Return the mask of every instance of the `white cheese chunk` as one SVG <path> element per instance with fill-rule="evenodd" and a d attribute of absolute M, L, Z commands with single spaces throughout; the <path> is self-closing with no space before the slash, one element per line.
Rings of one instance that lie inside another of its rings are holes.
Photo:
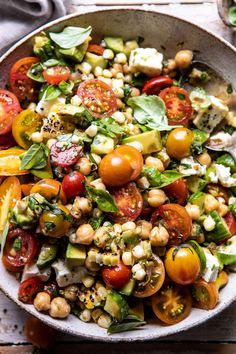
<path fill-rule="evenodd" d="M 130 55 L 129 62 L 129 66 L 131 70 L 133 73 L 140 72 L 141 72 L 149 76 L 153 76 L 160 75 L 163 67 L 163 54 L 159 53 L 155 48 L 139 48 L 132 50 Z"/>
<path fill-rule="evenodd" d="M 41 279 L 41 280 L 45 282 L 46 281 L 50 278 L 51 274 L 51 268 L 50 266 L 46 267 L 41 270 L 37 267 L 36 263 L 34 263 L 30 265 L 25 265 L 24 270 L 22 276 L 22 281 L 32 277 L 37 277 Z"/>
<path fill-rule="evenodd" d="M 208 133 L 211 133 L 214 129 L 223 119 L 227 117 L 229 109 L 228 108 L 222 101 L 214 96 L 210 96 L 212 104 L 207 109 L 203 109 L 199 111 L 196 117 L 193 122 L 200 129 Z"/>
<path fill-rule="evenodd" d="M 216 172 L 216 174 L 218 178 L 222 185 L 229 188 L 235 186 L 236 186 L 236 178 L 231 177 L 230 167 L 227 167 L 221 164 L 215 164 Z"/>
<path fill-rule="evenodd" d="M 63 97 L 57 97 L 56 99 L 47 101 L 45 99 L 45 93 L 38 103 L 36 107 L 36 112 L 40 115 L 46 117 L 48 116 L 50 112 L 55 111 L 57 106 L 60 107 L 65 104 L 65 98 Z"/>
<path fill-rule="evenodd" d="M 211 282 L 215 281 L 218 275 L 220 264 L 217 258 L 213 255 L 211 253 L 208 249 L 204 248 L 203 248 L 206 258 L 206 267 L 202 275 L 202 278 L 207 282 Z"/>
<path fill-rule="evenodd" d="M 199 175 L 200 176 L 205 174 L 206 172 L 206 165 L 202 165 L 195 161 L 192 156 L 183 159 L 180 161 L 179 172 L 187 176 L 195 175 Z"/>
<path fill-rule="evenodd" d="M 81 266 L 70 268 L 66 265 L 64 261 L 60 259 L 57 259 L 52 265 L 55 271 L 56 275 L 56 280 L 58 284 L 60 287 L 64 287 L 71 284 L 78 283 L 82 283 L 82 279 L 87 272 L 86 268 Z"/>

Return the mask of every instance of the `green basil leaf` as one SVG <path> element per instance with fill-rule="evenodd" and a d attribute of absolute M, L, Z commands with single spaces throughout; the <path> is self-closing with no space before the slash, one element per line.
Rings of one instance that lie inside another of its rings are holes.
<path fill-rule="evenodd" d="M 74 83 L 72 81 L 68 82 L 64 81 L 61 81 L 58 86 L 61 91 L 64 95 L 67 95 L 72 94 L 74 86 Z"/>
<path fill-rule="evenodd" d="M 150 183 L 150 187 L 155 187 L 162 188 L 172 183 L 182 177 L 183 175 L 177 171 L 167 170 L 162 173 L 159 172 L 155 167 L 143 166 L 142 171 L 142 175 L 146 177 Z"/>
<path fill-rule="evenodd" d="M 60 61 L 57 59 L 53 59 L 54 58 L 50 59 L 46 60 L 48 61 L 43 62 L 43 66 L 46 67 L 53 67 L 58 65 L 62 65 Z"/>
<path fill-rule="evenodd" d="M 5 224 L 4 228 L 1 235 L 1 259 L 3 255 L 3 252 L 6 241 L 9 229 L 9 224 L 8 219 Z"/>
<path fill-rule="evenodd" d="M 152 96 L 140 95 L 142 96 L 133 97 L 127 100 L 127 104 L 133 109 L 134 113 L 134 117 L 137 121 L 139 123 L 146 126 L 151 129 L 156 129 L 160 131 L 172 130 L 176 126 L 169 126 L 166 114 L 165 104 L 161 98 L 157 96 Z"/>
<path fill-rule="evenodd" d="M 62 92 L 61 91 L 57 86 L 51 85 L 47 88 L 45 95 L 45 101 L 48 101 L 53 100 L 60 96 Z"/>
<path fill-rule="evenodd" d="M 113 118 L 104 118 L 94 122 L 93 124 L 96 124 L 100 133 L 104 135 L 108 136 L 112 138 L 116 138 L 119 134 L 120 135 L 124 134 L 125 130 L 125 129 L 118 124 L 117 124 Z"/>
<path fill-rule="evenodd" d="M 236 26 L 236 6 L 231 6 L 233 7 L 230 7 L 228 14 L 229 22 L 234 26 Z"/>
<path fill-rule="evenodd" d="M 35 81 L 43 83 L 45 80 L 43 76 L 43 67 L 41 63 L 36 63 L 28 70 L 27 75 L 30 78 Z"/>
<path fill-rule="evenodd" d="M 136 329 L 141 326 L 145 325 L 147 323 L 144 321 L 129 321 L 131 322 L 127 322 L 119 323 L 113 322 L 109 327 L 107 331 L 110 334 L 118 333 L 132 330 Z"/>
<path fill-rule="evenodd" d="M 159 188 L 162 188 L 174 182 L 183 176 L 182 174 L 176 171 L 169 170 L 165 170 L 161 175 L 161 185 L 160 183 Z"/>
<path fill-rule="evenodd" d="M 95 202 L 96 202 L 100 210 L 104 211 L 105 212 L 114 212 L 118 211 L 118 209 L 116 205 L 113 197 L 108 192 L 101 189 L 97 189 L 89 186 L 86 186 L 86 190 L 91 199 Z"/>
<path fill-rule="evenodd" d="M 67 49 L 78 46 L 83 43 L 85 42 L 85 41 L 89 36 L 92 30 L 92 27 L 90 26 L 86 28 L 82 28 L 78 27 L 68 26 L 69 27 L 65 27 L 63 31 L 59 33 L 49 33 L 50 38 L 60 47 L 66 49 Z"/>
<path fill-rule="evenodd" d="M 103 221 L 105 217 L 105 215 L 101 215 L 100 217 L 96 218 L 92 218 L 89 220 L 89 224 L 91 225 L 94 230 L 96 230 L 101 226 Z"/>
<path fill-rule="evenodd" d="M 41 169 L 47 166 L 47 164 L 49 152 L 48 148 L 43 144 L 39 144 L 33 144 L 25 154 L 20 155 L 21 161 L 20 169 L 22 170 L 26 169 L 30 170 L 31 169 Z"/>

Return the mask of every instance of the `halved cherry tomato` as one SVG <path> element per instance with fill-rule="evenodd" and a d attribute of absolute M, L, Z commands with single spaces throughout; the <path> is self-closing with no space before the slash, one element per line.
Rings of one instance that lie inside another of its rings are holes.
<path fill-rule="evenodd" d="M 132 268 L 127 266 L 122 262 L 121 261 L 118 265 L 111 267 L 106 266 L 102 268 L 102 276 L 103 280 L 107 286 L 108 286 L 115 289 L 120 289 L 127 284 L 130 279 L 132 274 L 131 269 Z"/>
<path fill-rule="evenodd" d="M 30 195 L 30 192 L 32 188 L 35 184 L 36 183 L 29 183 L 25 184 L 21 184 L 21 190 L 23 195 L 26 196 Z"/>
<path fill-rule="evenodd" d="M 228 227 L 231 234 L 231 235 L 235 235 L 236 233 L 236 219 L 233 214 L 232 212 L 228 212 L 224 217 L 226 223 Z"/>
<path fill-rule="evenodd" d="M 170 237 L 169 242 L 170 245 L 177 245 L 183 242 L 188 239 L 191 233 L 192 227 L 192 221 L 189 215 L 184 207 L 174 203 L 172 204 L 165 204 L 159 207 L 153 214 L 151 218 L 151 223 L 155 223 L 159 216 L 161 219 L 160 221 L 168 231 Z"/>
<path fill-rule="evenodd" d="M 17 145 L 16 141 L 15 141 L 11 132 L 5 134 L 4 135 L 0 135 L 0 150 L 5 150 Z"/>
<path fill-rule="evenodd" d="M 101 46 L 100 45 L 91 43 L 92 44 L 89 44 L 87 51 L 93 53 L 97 55 L 103 55 L 103 53 L 105 49 L 106 48 L 104 48 Z"/>
<path fill-rule="evenodd" d="M 191 118 L 193 111 L 191 104 L 191 103 L 188 92 L 182 88 L 173 86 L 172 87 L 162 90 L 159 95 L 162 100 L 164 101 L 166 108 L 166 114 L 168 119 L 169 125 L 187 125 L 190 118 Z"/>
<path fill-rule="evenodd" d="M 17 98 L 14 94 L 9 91 L 2 89 L 0 89 L 0 135 L 6 134 L 7 133 L 11 131 L 12 123 L 15 117 L 21 110 L 20 104 Z"/>
<path fill-rule="evenodd" d="M 84 186 L 85 176 L 80 172 L 76 171 L 72 171 L 72 172 L 66 175 L 63 179 L 62 183 L 62 187 L 63 191 L 67 197 L 75 197 L 84 192 Z"/>
<path fill-rule="evenodd" d="M 187 184 L 183 178 L 180 178 L 164 188 L 164 190 L 166 194 L 170 200 L 171 203 L 176 203 L 182 205 L 183 205 L 187 202 L 186 201 L 188 194 L 188 189 Z"/>
<path fill-rule="evenodd" d="M 77 95 L 81 98 L 83 106 L 95 117 L 104 117 L 104 116 L 108 117 L 112 115 L 117 109 L 117 104 L 116 97 L 111 88 L 111 87 L 102 81 L 97 79 L 93 79 L 91 80 L 86 80 L 80 84 L 77 91 Z"/>
<path fill-rule="evenodd" d="M 157 95 L 161 92 L 160 91 L 167 87 L 169 87 L 173 85 L 173 80 L 168 76 L 157 76 L 159 77 L 155 77 L 145 82 L 143 88 L 142 87 L 142 92 L 147 94 L 148 95 Z"/>
<path fill-rule="evenodd" d="M 136 179 L 140 174 L 143 166 L 143 158 L 141 153 L 135 148 L 131 146 L 123 145 L 115 149 L 115 153 L 124 156 L 129 162 L 133 171 L 132 175 L 131 176 L 131 181 Z"/>
<path fill-rule="evenodd" d="M 48 200 L 51 201 L 51 200 L 57 198 L 59 195 L 59 198 L 62 204 L 66 204 L 67 200 L 66 201 L 66 196 L 63 190 L 62 185 L 59 181 L 55 180 L 56 179 L 45 178 L 34 184 L 31 190 L 30 189 L 30 193 L 38 193 L 40 194 Z"/>
<path fill-rule="evenodd" d="M 42 117 L 32 110 L 28 109 L 26 109 L 16 116 L 13 122 L 12 127 L 12 133 L 18 145 L 25 149 L 27 149 L 34 143 L 31 139 L 31 135 L 40 128 L 42 124 Z"/>
<path fill-rule="evenodd" d="M 69 143 L 67 147 L 59 142 L 57 142 L 52 145 L 50 155 L 51 159 L 51 163 L 55 166 L 64 167 L 68 167 L 75 164 L 81 157 L 82 155 L 82 147 L 75 144 L 73 144 Z"/>
<path fill-rule="evenodd" d="M 190 155 L 190 150 L 194 137 L 193 132 L 187 128 L 182 127 L 184 128 L 176 128 L 172 130 L 169 134 L 167 138 L 166 145 L 166 149 L 169 156 L 174 158 L 181 159 Z"/>
<path fill-rule="evenodd" d="M 110 217 L 114 222 L 122 224 L 128 221 L 133 221 L 137 219 L 140 214 L 142 210 L 143 204 L 143 199 L 140 193 L 135 184 L 132 182 L 121 188 L 112 190 L 111 193 L 114 198 L 119 210 L 118 212 L 110 214 Z"/>
<path fill-rule="evenodd" d="M 71 73 L 70 69 L 66 66 L 62 66 L 58 65 L 59 66 L 49 67 L 45 69 L 44 68 L 43 75 L 44 79 L 50 84 L 54 85 L 58 85 L 61 81 L 67 81 L 69 78 Z"/>
<path fill-rule="evenodd" d="M 191 294 L 187 286 L 182 286 L 171 283 L 167 283 L 162 287 L 161 291 L 151 297 L 153 311 L 157 317 L 159 319 L 166 324 L 171 325 L 178 323 L 185 319 L 190 313 L 192 306 L 192 301 Z"/>
<path fill-rule="evenodd" d="M 34 258 L 36 254 L 37 250 L 37 242 L 35 236 L 33 236 L 28 232 L 19 228 L 12 230 L 8 233 L 7 238 L 3 252 L 3 256 L 2 260 L 5 267 L 10 271 L 14 272 L 18 272 L 22 270 L 25 265 L 30 263 Z"/>
<path fill-rule="evenodd" d="M 46 210 L 41 214 L 39 221 L 40 227 L 44 235 L 47 236 L 58 238 L 64 236 L 68 231 L 71 226 L 70 215 L 68 208 L 60 204 L 57 209 L 52 211 Z"/>
<path fill-rule="evenodd" d="M 48 326 L 44 323 L 35 317 L 33 316 L 29 316 L 28 314 L 28 316 L 25 323 L 25 333 L 27 340 L 35 346 L 43 349 L 47 349 L 53 347 L 55 340 L 56 331 L 52 328 Z"/>
<path fill-rule="evenodd" d="M 133 294 L 134 296 L 139 298 L 143 298 L 151 296 L 157 292 L 159 291 L 163 284 L 165 277 L 165 269 L 162 261 L 158 256 L 154 255 L 152 260 L 148 262 L 147 261 L 145 265 L 146 269 L 146 277 L 147 278 L 142 281 L 137 283 Z"/>
<path fill-rule="evenodd" d="M 21 154 L 25 153 L 25 150 L 19 149 L 8 149 L 6 150 L 1 150 L 0 153 L 0 176 L 4 176 L 21 175 L 27 174 L 30 172 L 27 170 L 20 170 L 20 167 L 21 161 L 19 157 Z"/>
<path fill-rule="evenodd" d="M 21 283 L 20 284 L 18 294 L 18 299 L 22 302 L 28 304 L 32 304 L 34 299 L 36 296 L 38 292 L 42 291 L 43 287 L 43 284 L 39 277 L 33 277 L 31 278 L 29 278 Z"/>
<path fill-rule="evenodd" d="M 20 101 L 28 100 L 29 101 L 33 101 L 38 98 L 37 97 L 37 89 L 36 91 L 37 82 L 29 78 L 27 75 L 28 70 L 30 69 L 32 65 L 37 63 L 40 60 L 36 57 L 26 57 L 17 61 L 12 67 L 10 71 L 10 87 L 11 91 L 15 94 Z"/>
<path fill-rule="evenodd" d="M 167 252 L 165 256 L 165 268 L 167 273 L 171 280 L 178 284 L 183 285 L 192 284 L 196 280 L 200 273 L 201 268 L 201 264 L 198 256 L 195 250 L 190 245 L 186 244 L 182 244 L 179 246 L 171 247 Z"/>
<path fill-rule="evenodd" d="M 193 306 L 198 308 L 207 310 L 214 309 L 216 306 L 218 302 L 219 298 L 218 288 L 215 282 L 208 283 L 202 279 L 198 279 L 192 286 L 192 290 L 193 300 L 194 298 Z"/>
<path fill-rule="evenodd" d="M 0 232 L 3 231 L 8 215 L 9 211 L 9 209 L 13 208 L 16 202 L 16 201 L 21 199 L 21 188 L 20 183 L 17 177 L 9 177 L 4 180 L 0 186 Z"/>

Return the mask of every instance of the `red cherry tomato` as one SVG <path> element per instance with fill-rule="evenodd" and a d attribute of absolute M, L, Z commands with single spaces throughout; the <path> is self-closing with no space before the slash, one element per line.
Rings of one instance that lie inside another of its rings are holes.
<path fill-rule="evenodd" d="M 64 167 L 68 167 L 75 164 L 81 157 L 82 155 L 82 147 L 75 144 L 68 144 L 67 148 L 64 145 L 62 146 L 61 142 L 56 142 L 56 143 L 52 145 L 50 155 L 51 159 L 51 163 L 55 166 Z"/>
<path fill-rule="evenodd" d="M 57 85 L 62 81 L 67 81 L 69 78 L 71 73 L 70 69 L 66 66 L 58 66 L 60 65 L 52 67 L 51 67 L 44 69 L 43 74 L 44 79 L 50 84 L 53 85 Z"/>
<path fill-rule="evenodd" d="M 21 110 L 21 108 L 18 100 L 16 96 L 12 93 L 6 90 L 2 89 L 0 89 L 0 135 L 6 134 L 7 133 L 11 131 L 12 123 L 14 118 Z"/>
<path fill-rule="evenodd" d="M 10 87 L 11 91 L 15 94 L 20 101 L 28 100 L 29 101 L 33 101 L 38 98 L 37 97 L 37 92 L 36 85 L 37 87 L 37 82 L 29 78 L 27 75 L 28 70 L 30 69 L 32 65 L 36 64 L 39 60 L 38 58 L 34 57 L 26 57 L 17 61 L 12 67 L 10 71 Z"/>
<path fill-rule="evenodd" d="M 134 183 L 132 182 L 121 188 L 112 190 L 111 193 L 114 198 L 119 210 L 118 212 L 110 214 L 110 217 L 114 222 L 122 224 L 128 221 L 133 221 L 137 219 L 141 213 L 143 206 L 143 200 L 142 196 Z"/>
<path fill-rule="evenodd" d="M 38 292 L 42 291 L 43 289 L 43 284 L 41 280 L 37 277 L 32 277 L 20 283 L 18 294 L 18 299 L 22 302 L 28 304 L 32 304 L 34 299 Z"/>
<path fill-rule="evenodd" d="M 100 45 L 91 43 L 90 45 L 89 43 L 88 50 L 86 51 L 93 53 L 97 55 L 103 55 L 103 53 L 105 49 L 106 48 L 104 48 L 101 46 Z"/>
<path fill-rule="evenodd" d="M 52 348 L 55 340 L 56 331 L 52 328 L 48 326 L 44 323 L 35 317 L 31 316 L 28 316 L 25 323 L 25 334 L 29 342 L 30 342 L 35 346 L 43 349 Z"/>
<path fill-rule="evenodd" d="M 30 234 L 30 233 L 19 228 L 9 231 L 7 238 L 3 253 L 3 257 L 2 260 L 5 267 L 10 271 L 14 272 L 18 272 L 22 270 L 25 265 L 30 263 L 34 258 L 36 254 L 37 250 L 37 242 L 35 237 Z"/>
<path fill-rule="evenodd" d="M 77 171 L 73 171 L 65 176 L 63 179 L 62 184 L 62 188 L 67 197 L 75 197 L 84 192 L 84 186 L 83 181 L 85 180 L 85 176 L 81 173 Z"/>
<path fill-rule="evenodd" d="M 233 212 L 228 212 L 225 216 L 224 218 L 227 225 L 231 234 L 231 235 L 235 235 L 236 233 L 236 219 L 232 213 Z"/>
<path fill-rule="evenodd" d="M 13 137 L 11 132 L 8 133 L 3 135 L 0 135 L 0 150 L 5 150 L 17 145 L 17 144 Z"/>
<path fill-rule="evenodd" d="M 121 262 L 116 266 L 110 267 L 106 266 L 102 268 L 102 276 L 105 283 L 110 287 L 116 289 L 120 289 L 130 280 L 132 272 L 131 271 L 131 267 L 126 266 L 123 262 Z"/>
<path fill-rule="evenodd" d="M 189 238 L 192 228 L 192 221 L 189 215 L 184 207 L 177 204 L 164 204 L 157 209 L 153 214 L 151 218 L 151 223 L 155 223 L 159 217 L 163 225 L 167 230 L 170 236 L 169 241 L 169 245 L 177 245 L 182 243 Z"/>
<path fill-rule="evenodd" d="M 110 116 L 117 110 L 117 106 L 116 97 L 112 90 L 110 86 L 103 82 L 97 79 L 93 79 L 91 80 L 87 80 L 81 83 L 78 88 L 77 95 L 81 98 L 83 106 L 95 117 L 99 117 Z"/>
<path fill-rule="evenodd" d="M 181 178 L 177 180 L 164 188 L 164 190 L 166 194 L 170 200 L 171 203 L 176 203 L 182 205 L 183 205 L 187 202 L 186 201 L 188 194 L 188 190 L 187 183 L 183 180 L 185 179 Z"/>
<path fill-rule="evenodd" d="M 148 95 L 158 95 L 163 88 L 169 87 L 173 85 L 173 80 L 168 76 L 157 76 L 159 77 L 155 77 L 145 82 L 143 88 L 142 87 L 142 92 L 147 94 Z"/>
<path fill-rule="evenodd" d="M 190 118 L 191 118 L 193 111 L 191 104 L 191 103 L 188 92 L 182 88 L 173 86 L 172 87 L 162 90 L 159 95 L 162 100 L 164 101 L 166 108 L 166 112 L 169 124 L 170 125 L 187 125 Z"/>

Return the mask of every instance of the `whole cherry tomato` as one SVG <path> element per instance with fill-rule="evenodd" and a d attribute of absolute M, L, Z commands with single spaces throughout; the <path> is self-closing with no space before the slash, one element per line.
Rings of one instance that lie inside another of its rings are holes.
<path fill-rule="evenodd" d="M 180 178 L 164 188 L 164 190 L 166 194 L 170 200 L 170 202 L 176 203 L 182 205 L 184 205 L 186 201 L 188 194 L 188 189 L 187 184 L 183 178 Z"/>
<path fill-rule="evenodd" d="M 103 279 L 106 284 L 107 285 L 115 289 L 120 289 L 126 284 L 127 284 L 131 277 L 132 272 L 131 271 L 131 267 L 126 266 L 123 262 L 121 262 L 116 266 L 110 267 L 106 266 L 102 268 L 102 275 Z"/>
<path fill-rule="evenodd" d="M 69 78 L 71 73 L 70 69 L 66 66 L 58 66 L 60 65 L 52 67 L 51 67 L 44 69 L 43 74 L 44 79 L 50 84 L 53 85 L 57 85 L 62 81 L 67 81 Z"/>
<path fill-rule="evenodd" d="M 183 127 L 184 128 L 176 128 L 172 130 L 169 134 L 167 138 L 166 145 L 166 149 L 169 156 L 178 159 L 182 159 L 190 155 L 190 150 L 192 142 L 193 142 L 194 136 L 192 131 L 188 129 Z"/>
<path fill-rule="evenodd" d="M 76 171 L 72 171 L 72 172 L 66 175 L 63 179 L 62 183 L 62 187 L 63 191 L 67 197 L 75 197 L 84 192 L 84 186 L 85 176 L 80 172 Z"/>
<path fill-rule="evenodd" d="M 143 88 L 142 87 L 142 92 L 147 94 L 148 95 L 157 95 L 161 92 L 160 91 L 167 87 L 169 87 L 173 85 L 173 80 L 168 76 L 157 76 L 159 77 L 155 77 L 145 82 Z"/>

